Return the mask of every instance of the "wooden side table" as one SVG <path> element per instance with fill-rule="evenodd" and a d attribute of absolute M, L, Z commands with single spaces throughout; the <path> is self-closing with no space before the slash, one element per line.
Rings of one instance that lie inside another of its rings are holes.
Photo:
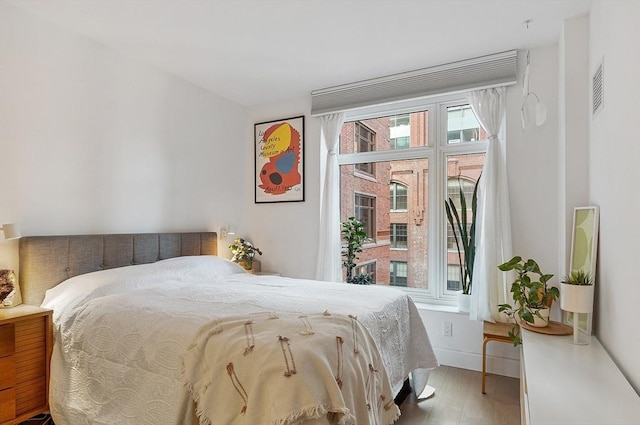
<path fill-rule="evenodd" d="M 485 394 L 486 374 L 486 347 L 488 342 L 492 341 L 509 343 L 511 344 L 514 342 L 509 338 L 508 334 L 512 329 L 514 325 L 511 323 L 493 323 L 484 321 L 483 326 L 483 340 L 482 363 L 482 393 Z"/>
<path fill-rule="evenodd" d="M 48 410 L 48 399 L 49 371 L 53 340 L 52 329 L 52 310 L 45 309 L 35 306 L 21 305 L 13 308 L 0 309 L 0 425 L 11 425 L 19 423 Z"/>

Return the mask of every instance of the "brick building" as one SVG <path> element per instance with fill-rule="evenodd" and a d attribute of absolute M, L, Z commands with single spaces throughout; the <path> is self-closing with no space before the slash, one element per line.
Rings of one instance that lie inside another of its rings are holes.
<path fill-rule="evenodd" d="M 363 223 L 371 240 L 358 256 L 356 273 L 370 273 L 377 284 L 381 284 L 424 288 L 428 288 L 428 273 L 427 266 L 428 244 L 429 172 L 428 159 L 417 159 L 346 165 L 340 166 L 341 192 L 341 222 L 353 215 Z M 340 154 L 402 149 L 410 147 L 427 146 L 429 133 L 428 112 L 415 113 L 344 123 L 340 138 Z M 447 158 L 449 181 L 449 196 L 458 197 L 458 176 L 469 199 L 475 183 L 481 172 L 485 154 L 451 156 Z M 450 233 L 449 250 L 447 257 L 450 289 L 458 275 L 458 255 Z M 460 128 L 455 131 L 450 131 L 448 137 L 454 144 L 457 137 L 476 138 L 484 136 L 479 128 L 475 128 L 475 133 Z"/>

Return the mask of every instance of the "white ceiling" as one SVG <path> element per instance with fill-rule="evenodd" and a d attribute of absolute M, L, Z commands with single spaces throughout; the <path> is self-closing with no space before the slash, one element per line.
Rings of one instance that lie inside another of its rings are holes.
<path fill-rule="evenodd" d="M 39 15 L 72 32 L 83 35 L 194 83 L 216 94 L 246 106 L 258 105 L 306 95 L 316 89 L 412 70 L 508 50 L 556 44 L 564 19 L 589 12 L 590 0 L 423 0 L 419 1 L 329 0 L 250 1 L 230 0 L 6 0 L 11 4 Z M 528 29 L 523 22 L 532 19 Z"/>

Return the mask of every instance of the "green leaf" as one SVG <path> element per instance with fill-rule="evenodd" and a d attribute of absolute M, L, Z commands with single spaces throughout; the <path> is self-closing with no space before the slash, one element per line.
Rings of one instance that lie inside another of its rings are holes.
<path fill-rule="evenodd" d="M 530 310 L 524 310 L 521 315 L 520 318 L 525 321 L 529 323 L 534 323 L 534 317 Z"/>
<path fill-rule="evenodd" d="M 545 274 L 540 277 L 540 282 L 544 284 L 550 280 L 554 275 L 552 274 Z"/>
<path fill-rule="evenodd" d="M 498 266 L 499 269 L 503 271 L 509 271 L 514 269 L 522 259 L 518 256 L 514 256 L 512 259 Z"/>

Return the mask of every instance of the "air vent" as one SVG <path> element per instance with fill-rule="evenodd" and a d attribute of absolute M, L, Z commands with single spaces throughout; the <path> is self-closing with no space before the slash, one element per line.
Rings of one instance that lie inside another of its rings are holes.
<path fill-rule="evenodd" d="M 603 85 L 603 61 L 602 61 L 595 72 L 593 76 L 593 99 L 592 112 L 593 118 L 601 110 L 602 110 L 604 105 L 603 100 L 604 100 Z"/>

